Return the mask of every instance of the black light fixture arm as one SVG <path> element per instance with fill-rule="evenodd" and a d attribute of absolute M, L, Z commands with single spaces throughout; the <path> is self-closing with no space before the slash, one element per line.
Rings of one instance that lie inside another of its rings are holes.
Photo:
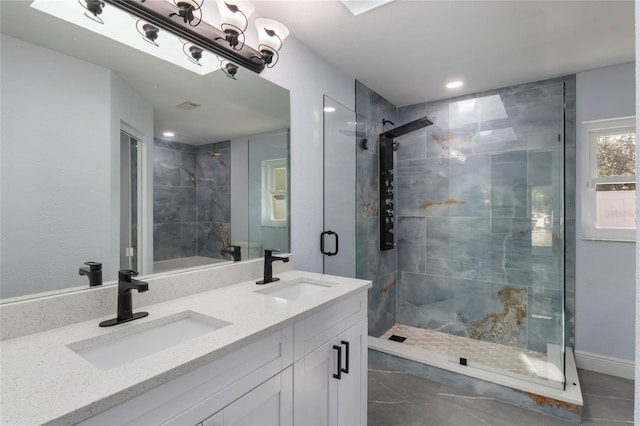
<path fill-rule="evenodd" d="M 202 21 L 196 26 L 192 26 L 179 15 L 180 9 L 176 6 L 166 1 L 124 0 L 102 0 L 106 3 L 142 19 L 151 24 L 175 35 L 217 55 L 254 72 L 259 73 L 264 70 L 265 64 L 261 53 L 246 45 L 240 51 L 231 48 L 226 40 L 226 33 Z"/>

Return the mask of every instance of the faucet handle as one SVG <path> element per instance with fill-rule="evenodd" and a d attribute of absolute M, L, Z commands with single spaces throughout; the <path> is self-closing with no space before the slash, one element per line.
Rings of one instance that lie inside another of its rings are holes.
<path fill-rule="evenodd" d="M 89 261 L 84 263 L 85 265 L 89 266 L 89 270 L 92 271 L 100 271 L 102 268 L 102 264 L 99 262 Z"/>
<path fill-rule="evenodd" d="M 131 282 L 131 277 L 138 276 L 139 272 L 129 269 L 118 270 L 118 277 L 119 281 Z"/>

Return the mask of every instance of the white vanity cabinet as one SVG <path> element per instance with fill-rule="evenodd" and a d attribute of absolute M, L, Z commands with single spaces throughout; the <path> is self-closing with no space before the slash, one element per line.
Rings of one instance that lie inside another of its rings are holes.
<path fill-rule="evenodd" d="M 294 422 L 295 426 L 310 425 L 342 425 L 349 426 L 367 424 L 367 345 L 366 292 L 351 297 L 294 325 L 294 334 L 296 355 L 300 356 L 294 364 Z"/>
<path fill-rule="evenodd" d="M 199 425 L 206 420 L 211 424 L 218 424 L 215 419 L 222 416 L 226 419 L 221 424 L 238 424 L 232 422 L 236 412 L 243 411 L 245 415 L 259 416 L 264 414 L 268 419 L 278 419 L 273 425 L 291 425 L 292 408 L 291 397 L 292 376 L 291 371 L 292 355 L 292 325 L 255 342 L 230 352 L 216 360 L 176 378 L 84 421 L 80 425 Z M 274 397 L 281 403 L 273 405 Z"/>
<path fill-rule="evenodd" d="M 84 421 L 81 425 L 142 425 L 245 426 L 342 425 L 349 426 L 366 425 L 367 391 L 367 292 L 363 290 L 332 303 L 257 341 L 228 351 L 224 356 L 141 394 Z"/>

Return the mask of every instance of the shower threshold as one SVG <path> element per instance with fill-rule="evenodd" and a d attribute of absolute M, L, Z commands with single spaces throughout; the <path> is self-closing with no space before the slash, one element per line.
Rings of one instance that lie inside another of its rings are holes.
<path fill-rule="evenodd" d="M 451 360 L 449 345 L 444 347 L 433 344 L 427 348 L 423 347 L 426 341 L 416 342 L 411 333 L 421 329 L 407 330 L 403 329 L 404 325 L 398 324 L 386 333 L 400 335 L 406 332 L 408 339 L 401 343 L 384 338 L 368 337 L 369 356 L 382 364 L 411 374 L 472 392 L 535 411 L 574 422 L 579 422 L 583 401 L 573 352 L 571 348 L 566 347 L 566 364 L 565 368 L 566 386 L 565 390 L 542 384 L 543 380 L 530 377 L 525 378 L 512 377 L 500 372 L 497 368 L 493 371 L 484 364 L 482 369 L 473 366 L 473 359 L 468 360 L 470 365 L 466 366 Z M 551 349 L 549 357 L 560 357 L 560 351 Z M 439 335 L 441 339 L 447 339 L 448 334 L 430 331 Z M 554 364 L 559 360 L 552 360 Z"/>

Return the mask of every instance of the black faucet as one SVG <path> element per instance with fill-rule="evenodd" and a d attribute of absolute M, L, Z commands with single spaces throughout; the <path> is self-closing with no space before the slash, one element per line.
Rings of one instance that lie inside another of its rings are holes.
<path fill-rule="evenodd" d="M 84 263 L 89 267 L 84 267 L 79 269 L 79 275 L 86 275 L 89 279 L 90 287 L 102 285 L 102 264 L 98 262 L 89 261 Z"/>
<path fill-rule="evenodd" d="M 266 249 L 264 252 L 264 273 L 263 280 L 257 282 L 255 283 L 260 285 L 269 283 L 274 282 L 279 280 L 279 278 L 273 277 L 272 262 L 278 261 L 289 262 L 289 257 L 273 256 L 273 252 L 279 252 L 279 250 L 273 249 Z"/>
<path fill-rule="evenodd" d="M 143 312 L 133 313 L 132 304 L 132 299 L 131 290 L 136 290 L 139 292 L 144 292 L 148 290 L 148 283 L 132 279 L 133 276 L 137 276 L 139 273 L 135 271 L 126 269 L 128 270 L 120 270 L 118 273 L 118 291 L 117 314 L 116 318 L 104 321 L 99 324 L 100 327 L 107 327 L 148 316 L 148 312 Z"/>
<path fill-rule="evenodd" d="M 230 248 L 220 250 L 223 255 L 228 254 L 232 256 L 234 262 L 237 262 L 241 260 L 241 247 L 237 245 L 231 245 Z"/>

